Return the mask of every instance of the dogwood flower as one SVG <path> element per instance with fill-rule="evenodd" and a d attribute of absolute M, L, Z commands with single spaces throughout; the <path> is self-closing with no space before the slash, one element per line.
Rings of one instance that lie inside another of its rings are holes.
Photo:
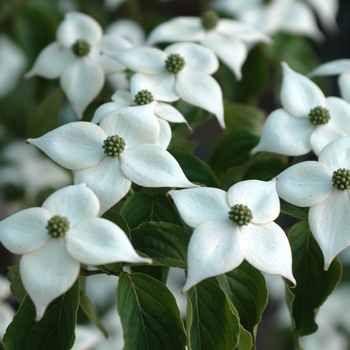
<path fill-rule="evenodd" d="M 202 187 L 202 188 L 168 191 L 185 223 L 194 228 L 188 248 L 188 274 L 186 283 L 183 289 L 184 293 L 203 279 L 225 273 L 239 266 L 244 259 L 261 271 L 273 274 L 279 274 L 287 278 L 295 284 L 295 280 L 292 273 L 292 260 L 291 251 L 288 240 L 283 230 L 273 221 L 278 217 L 280 210 L 280 202 L 275 188 L 276 178 L 268 182 L 253 180 L 243 181 L 233 185 L 227 192 L 219 189 Z"/>
<path fill-rule="evenodd" d="M 309 77 L 321 75 L 327 76 L 330 75 L 339 75 L 338 82 L 339 87 L 341 95 L 343 99 L 350 103 L 350 59 L 339 59 L 337 60 L 331 61 L 323 64 L 319 66 L 309 73 Z"/>
<path fill-rule="evenodd" d="M 54 79 L 60 77 L 61 86 L 77 115 L 80 119 L 84 111 L 88 104 L 96 97 L 103 87 L 105 79 L 105 74 L 111 74 L 124 70 L 125 66 L 103 54 L 104 51 L 116 50 L 128 48 L 132 46 L 128 41 L 121 37 L 114 35 L 110 35 L 102 36 L 102 28 L 94 19 L 87 15 L 77 12 L 70 12 L 65 15 L 65 19 L 59 26 L 56 33 L 57 41 L 50 44 L 43 49 L 36 60 L 32 69 L 26 75 L 27 78 L 37 75 L 50 79 Z"/>
<path fill-rule="evenodd" d="M 350 218 L 349 214 L 350 210 L 349 192 L 350 186 L 350 164 L 349 160 L 350 144 L 350 137 L 344 137 L 330 143 L 320 152 L 318 161 L 307 161 L 296 164 L 290 167 L 278 175 L 277 187 L 277 191 L 280 197 L 294 205 L 301 207 L 310 207 L 308 215 L 310 228 L 323 253 L 324 259 L 324 268 L 327 269 L 335 256 L 350 245 L 350 237 L 349 232 L 350 222 Z"/>
<path fill-rule="evenodd" d="M 148 37 L 147 42 L 150 46 L 160 42 L 195 41 L 213 50 L 218 57 L 232 70 L 238 79 L 242 78 L 241 68 L 248 54 L 248 47 L 247 43 L 251 44 L 259 42 L 263 42 L 271 44 L 272 40 L 266 35 L 247 25 L 230 19 L 220 19 L 216 13 L 210 10 L 204 13 L 201 18 L 197 17 L 176 17 L 155 27 Z"/>
<path fill-rule="evenodd" d="M 23 254 L 20 261 L 20 274 L 22 282 L 36 308 L 36 319 L 40 320 L 50 302 L 68 290 L 74 283 L 78 277 L 80 269 L 80 263 L 91 265 L 98 265 L 115 262 L 151 263 L 151 260 L 138 255 L 132 246 L 125 233 L 115 224 L 107 220 L 97 217 L 100 209 L 100 205 L 97 196 L 84 184 L 67 186 L 57 191 L 47 198 L 41 207 L 26 209 L 7 218 L 0 222 L 0 239 L 4 246 L 14 254 Z"/>
<path fill-rule="evenodd" d="M 219 65 L 217 57 L 212 50 L 195 43 L 178 43 L 166 47 L 163 51 L 157 48 L 145 47 L 137 47 L 108 53 L 109 55 L 136 72 L 131 79 L 131 84 L 130 89 L 133 96 L 142 90 L 147 90 L 151 92 L 155 100 L 169 102 L 175 101 L 181 98 L 185 101 L 191 104 L 202 108 L 216 115 L 221 126 L 224 127 L 224 114 L 221 88 L 214 78 L 210 76 L 218 69 Z"/>
<path fill-rule="evenodd" d="M 273 111 L 268 117 L 263 127 L 260 141 L 258 145 L 254 148 L 252 152 L 266 151 L 291 156 L 296 156 L 305 154 L 313 150 L 317 156 L 325 145 L 336 139 L 350 134 L 350 105 L 345 101 L 336 97 L 330 97 L 326 98 L 318 86 L 306 77 L 292 70 L 286 63 L 282 63 L 283 71 L 283 78 L 281 90 L 281 103 L 284 108 Z"/>
<path fill-rule="evenodd" d="M 88 122 L 75 122 L 64 125 L 36 139 L 28 139 L 27 142 L 39 148 L 60 165 L 64 167 L 75 171 L 74 183 L 85 183 L 95 192 L 101 203 L 100 213 L 105 212 L 120 200 L 130 189 L 132 182 L 144 187 L 196 187 L 188 181 L 178 163 L 166 150 L 155 144 L 159 136 L 159 124 L 153 112 L 155 101 L 146 105 L 124 108 L 108 114 L 100 121 L 100 125 Z"/>
<path fill-rule="evenodd" d="M 92 121 L 94 123 L 99 123 L 103 117 L 122 108 L 135 105 L 144 105 L 154 101 L 151 93 L 147 90 L 142 90 L 133 97 L 130 91 L 119 90 L 111 96 L 112 101 L 101 105 L 95 112 Z M 155 101 L 153 114 L 149 117 L 156 115 L 160 130 L 159 137 L 156 144 L 165 149 L 167 148 L 170 142 L 172 134 L 168 121 L 176 123 L 187 123 L 186 119 L 183 116 L 176 108 L 168 104 Z"/>

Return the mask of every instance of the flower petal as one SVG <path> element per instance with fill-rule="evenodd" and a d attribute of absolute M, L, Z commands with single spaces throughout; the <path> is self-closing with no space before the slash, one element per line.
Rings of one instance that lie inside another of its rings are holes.
<path fill-rule="evenodd" d="M 122 108 L 122 106 L 119 106 L 117 103 L 113 102 L 108 102 L 99 106 L 96 110 L 91 121 L 93 123 L 99 123 L 103 117 L 110 113 Z"/>
<path fill-rule="evenodd" d="M 296 118 L 283 109 L 277 109 L 268 116 L 263 126 L 259 143 L 251 152 L 254 153 L 264 151 L 293 156 L 303 155 L 311 151 L 310 137 L 315 128 L 309 121 L 308 119 L 302 118 Z"/>
<path fill-rule="evenodd" d="M 157 118 L 159 123 L 160 129 L 158 141 L 155 143 L 159 146 L 164 149 L 168 149 L 167 148 L 169 145 L 171 140 L 172 134 L 171 128 L 169 124 L 166 120 L 159 118 Z"/>
<path fill-rule="evenodd" d="M 350 71 L 350 59 L 337 59 L 339 60 L 335 60 L 328 62 L 324 63 L 317 67 L 308 74 L 308 76 L 327 75 L 337 75 L 345 72 L 346 71 Z"/>
<path fill-rule="evenodd" d="M 135 73 L 132 77 L 130 83 L 130 89 L 133 95 L 137 94 L 140 91 L 145 89 L 151 92 L 155 100 L 170 102 L 178 100 L 179 96 L 175 90 L 175 75 L 171 74 L 167 72 L 162 72 L 161 74 L 155 75 L 149 75 L 141 73 Z"/>
<path fill-rule="evenodd" d="M 339 6 L 339 5 L 338 1 L 330 0 L 325 0 L 321 1 L 315 0 L 308 0 L 309 3 L 313 6 L 315 11 L 320 19 L 320 20 L 322 24 L 325 28 L 326 30 L 331 32 L 336 33 L 337 29 L 336 17 L 338 12 Z"/>
<path fill-rule="evenodd" d="M 141 144 L 126 150 L 120 156 L 122 173 L 133 182 L 141 186 L 150 187 L 195 187 L 197 186 L 189 182 L 176 160 L 170 153 L 156 145 L 148 144 Z"/>
<path fill-rule="evenodd" d="M 65 14 L 65 19 L 59 26 L 56 33 L 57 40 L 62 44 L 68 48 L 69 48 L 79 39 L 83 39 L 87 41 L 94 46 L 99 42 L 102 37 L 102 29 L 98 22 L 91 17 L 82 13 L 76 12 L 70 12 Z"/>
<path fill-rule="evenodd" d="M 201 45 L 194 43 L 184 43 L 179 43 L 173 44 L 165 48 L 164 51 L 167 55 L 174 54 L 178 54 L 185 59 L 185 65 L 182 71 L 188 71 L 199 72 L 207 74 L 212 74 L 217 71 L 219 67 L 219 63 L 217 58 L 213 51 Z"/>
<path fill-rule="evenodd" d="M 58 215 L 68 218 L 71 228 L 81 221 L 93 217 L 97 217 L 100 208 L 100 204 L 94 192 L 85 185 L 87 184 L 82 184 L 78 185 L 73 185 L 65 187 L 55 192 L 46 199 L 43 204 L 42 207 L 54 215 Z"/>
<path fill-rule="evenodd" d="M 28 254 L 23 255 L 20 261 L 20 273 L 23 284 L 34 304 L 36 309 L 36 320 L 40 320 L 50 302 L 67 291 L 75 282 L 79 274 L 80 268 L 80 264 L 67 253 L 64 239 L 50 239 L 46 245 Z"/>
<path fill-rule="evenodd" d="M 328 124 L 342 131 L 348 135 L 350 135 L 350 104 L 342 99 L 337 97 L 326 97 L 327 108 L 329 111 L 331 118 Z"/>
<path fill-rule="evenodd" d="M 76 260 L 89 265 L 97 265 L 116 262 L 145 263 L 152 263 L 151 259 L 144 258 L 138 255 L 124 232 L 116 225 L 110 221 L 100 218 L 93 218 L 81 222 L 69 231 L 69 234 L 66 238 L 68 251 Z"/>
<path fill-rule="evenodd" d="M 187 72 L 181 72 L 177 75 L 175 87 L 177 94 L 185 101 L 191 104 L 202 108 L 216 115 L 217 120 L 222 128 L 225 128 L 224 115 L 223 100 L 221 88 L 214 78 L 202 73 L 185 71 Z"/>
<path fill-rule="evenodd" d="M 132 20 L 123 18 L 113 22 L 106 28 L 105 33 L 108 34 L 118 35 L 123 37 L 127 39 L 131 43 L 135 46 L 143 46 L 145 39 L 145 33 L 142 27 L 136 22 Z"/>
<path fill-rule="evenodd" d="M 241 69 L 246 59 L 248 53 L 248 49 L 246 44 L 242 41 L 237 39 L 228 38 L 218 33 L 213 32 L 208 34 L 201 42 L 205 46 L 213 50 L 218 57 L 232 70 L 238 80 L 240 80 L 242 77 Z"/>
<path fill-rule="evenodd" d="M 87 58 L 79 58 L 72 62 L 62 73 L 60 81 L 62 88 L 71 104 L 79 119 L 81 118 L 84 111 L 90 102 L 96 97 L 103 87 L 105 78 L 103 70 L 98 64 Z"/>
<path fill-rule="evenodd" d="M 339 168 L 343 168 L 350 169 L 350 161 L 349 157 L 350 149 L 350 137 L 346 136 L 334 141 L 327 145 L 321 152 L 319 156 L 319 162 L 324 164 L 328 167 L 329 171 L 333 172 L 339 169 Z"/>
<path fill-rule="evenodd" d="M 242 234 L 247 248 L 247 252 L 245 258 L 249 263 L 260 271 L 272 274 L 279 274 L 296 284 L 292 271 L 292 258 L 291 249 L 287 238 L 282 228 L 273 222 L 272 222 L 261 225 L 251 224 L 242 228 Z"/>
<path fill-rule="evenodd" d="M 197 17 L 187 17 L 177 17 L 170 20 L 159 25 L 152 30 L 147 39 L 147 45 L 153 45 L 160 42 L 192 41 L 198 41 L 204 37 L 205 33 L 201 23 L 201 19 Z"/>
<path fill-rule="evenodd" d="M 231 207 L 237 204 L 247 205 L 251 211 L 253 217 L 252 222 L 261 224 L 273 221 L 277 218 L 280 212 L 280 204 L 278 195 L 276 189 L 276 177 L 270 181 L 248 180 L 239 182 L 230 187 L 227 193 L 227 198 L 228 202 Z"/>
<path fill-rule="evenodd" d="M 154 110 L 155 114 L 159 117 L 170 122 L 177 123 L 185 123 L 189 126 L 186 120 L 182 114 L 174 107 L 173 106 L 166 103 L 159 102 L 155 105 Z"/>
<path fill-rule="evenodd" d="M 46 228 L 48 221 L 52 216 L 53 214 L 42 208 L 29 208 L 16 213 L 1 221 L 0 224 L 0 239 L 5 248 L 15 254 L 22 254 L 30 252 L 43 246 L 50 238 Z"/>
<path fill-rule="evenodd" d="M 165 71 L 165 63 L 167 56 L 162 50 L 156 48 L 146 47 L 136 47 L 128 49 L 113 51 L 106 54 L 123 64 L 130 69 L 136 72 L 140 72 L 146 74 L 152 75 L 156 74 L 157 75 Z"/>
<path fill-rule="evenodd" d="M 327 199 L 327 198 L 333 190 L 332 181 L 331 182 L 332 175 L 331 171 L 322 163 L 314 161 L 306 161 L 294 165 L 285 170 L 277 176 L 276 188 L 279 196 L 283 199 L 294 205 L 302 207 L 310 207 L 320 203 Z"/>
<path fill-rule="evenodd" d="M 246 253 L 246 248 L 241 233 L 238 228 L 228 220 L 224 222 L 208 221 L 198 226 L 194 231 L 191 237 L 188 249 L 188 273 L 186 283 L 183 288 L 183 292 L 187 291 L 196 284 L 206 278 L 222 274 L 227 272 L 240 265 L 244 258 Z"/>
<path fill-rule="evenodd" d="M 316 206 L 310 208 L 309 213 L 309 223 L 311 231 L 313 234 L 322 251 L 324 258 L 324 268 L 327 270 L 333 259 L 333 258 L 350 245 L 350 235 L 348 234 L 350 229 L 350 199 L 349 192 L 333 189 L 333 190 L 327 199 Z"/>
<path fill-rule="evenodd" d="M 36 139 L 28 139 L 27 143 L 33 144 L 44 152 L 56 162 L 62 166 L 69 169 L 76 170 L 87 168 L 97 164 L 105 155 L 102 147 L 103 143 L 107 136 L 105 132 L 98 126 L 92 123 L 86 122 L 72 122 L 59 127 Z"/>
<path fill-rule="evenodd" d="M 228 213 L 230 209 L 227 199 L 226 192 L 220 189 L 203 187 L 196 188 L 193 188 L 181 190 L 172 190 L 167 192 L 174 201 L 177 208 L 182 218 L 188 226 L 195 228 L 202 223 L 209 221 L 221 221 L 226 222 L 229 216 Z"/>
<path fill-rule="evenodd" d="M 42 50 L 34 63 L 33 68 L 29 72 L 25 74 L 25 78 L 29 78 L 35 75 L 43 76 L 48 79 L 54 79 L 59 77 L 62 73 L 66 66 L 75 60 L 75 56 L 71 50 L 67 50 L 66 48 L 61 46 L 58 42 L 53 42 L 47 46 Z"/>
<path fill-rule="evenodd" d="M 340 89 L 341 95 L 343 99 L 350 103 L 350 72 L 345 72 L 341 74 L 338 79 L 338 84 Z"/>
<path fill-rule="evenodd" d="M 131 186 L 131 182 L 122 172 L 120 168 L 120 162 L 118 158 L 105 157 L 100 163 L 93 167 L 83 170 L 77 171 L 75 175 L 74 182 L 75 184 L 86 183 L 91 190 L 96 194 L 100 202 L 100 211 L 99 215 L 101 215 L 119 201 L 129 190 Z"/>
<path fill-rule="evenodd" d="M 281 89 L 281 102 L 284 108 L 292 115 L 299 118 L 307 118 L 311 110 L 316 107 L 321 106 L 326 107 L 326 103 L 324 94 L 316 84 L 306 77 L 294 71 L 284 62 L 282 63 L 283 73 L 283 79 Z"/>

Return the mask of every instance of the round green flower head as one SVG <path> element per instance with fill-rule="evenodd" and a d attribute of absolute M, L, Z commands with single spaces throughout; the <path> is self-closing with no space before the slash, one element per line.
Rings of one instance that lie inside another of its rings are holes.
<path fill-rule="evenodd" d="M 64 237 L 69 228 L 70 225 L 68 220 L 66 217 L 62 217 L 58 215 L 55 215 L 49 220 L 47 225 L 46 228 L 48 230 L 48 234 L 54 238 L 57 238 Z"/>
<path fill-rule="evenodd" d="M 240 226 L 247 225 L 250 223 L 253 217 L 252 216 L 251 210 L 245 205 L 239 204 L 235 204 L 237 205 L 232 206 L 230 211 L 228 212 L 229 216 L 229 219 L 233 221 L 235 223 Z"/>
<path fill-rule="evenodd" d="M 182 70 L 185 64 L 185 60 L 178 54 L 170 54 L 167 58 L 165 62 L 165 68 L 166 68 L 168 72 L 175 74 Z"/>
<path fill-rule="evenodd" d="M 72 46 L 72 50 L 75 55 L 79 57 L 83 57 L 88 55 L 90 51 L 91 47 L 91 46 L 86 40 L 82 39 L 78 39 Z"/>
<path fill-rule="evenodd" d="M 314 125 L 323 125 L 328 123 L 331 117 L 329 111 L 325 108 L 321 106 L 319 106 L 312 109 L 309 114 L 309 118 L 310 122 Z"/>
<path fill-rule="evenodd" d="M 104 141 L 104 145 L 102 146 L 106 155 L 110 157 L 117 157 L 124 151 L 125 147 L 125 143 L 124 139 L 117 135 L 112 135 L 114 136 L 108 136 Z"/>
<path fill-rule="evenodd" d="M 350 188 L 350 171 L 349 169 L 341 168 L 333 172 L 332 179 L 333 187 L 337 188 L 339 190 L 349 190 Z"/>
<path fill-rule="evenodd" d="M 150 103 L 154 100 L 153 96 L 151 92 L 147 90 L 140 90 L 135 96 L 135 103 L 138 105 L 144 105 Z"/>
<path fill-rule="evenodd" d="M 215 28 L 219 19 L 218 15 L 212 10 L 207 10 L 209 11 L 204 12 L 201 17 L 201 21 L 202 25 L 206 30 L 210 30 Z"/>

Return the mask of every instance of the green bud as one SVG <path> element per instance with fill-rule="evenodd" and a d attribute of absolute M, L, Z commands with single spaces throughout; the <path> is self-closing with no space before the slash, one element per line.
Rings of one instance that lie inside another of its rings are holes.
<path fill-rule="evenodd" d="M 167 58 L 165 62 L 165 68 L 166 68 L 168 72 L 175 74 L 182 70 L 185 65 L 185 60 L 178 54 L 170 54 Z"/>
<path fill-rule="evenodd" d="M 309 118 L 310 122 L 314 125 L 323 125 L 328 123 L 331 117 L 329 111 L 325 108 L 321 106 L 319 106 L 312 109 L 309 114 Z"/>
<path fill-rule="evenodd" d="M 343 191 L 348 190 L 350 189 L 350 171 L 349 169 L 341 168 L 333 172 L 332 179 L 333 187 Z"/>
<path fill-rule="evenodd" d="M 125 147 L 125 143 L 124 139 L 117 135 L 112 135 L 114 136 L 108 136 L 104 141 L 104 145 L 102 146 L 106 155 L 113 158 L 115 157 L 119 157 L 120 154 L 124 151 Z"/>
<path fill-rule="evenodd" d="M 239 204 L 235 204 L 237 205 L 232 206 L 230 211 L 228 212 L 229 216 L 229 219 L 233 221 L 235 223 L 240 226 L 247 225 L 251 222 L 252 218 L 252 214 L 250 209 L 245 205 Z"/>
<path fill-rule="evenodd" d="M 135 96 L 135 103 L 138 105 L 144 105 L 150 103 L 154 100 L 153 96 L 151 92 L 147 90 L 140 90 Z"/>
<path fill-rule="evenodd" d="M 72 46 L 72 50 L 75 55 L 79 57 L 83 57 L 88 55 L 91 49 L 91 45 L 84 39 L 78 39 Z"/>
<path fill-rule="evenodd" d="M 69 228 L 70 225 L 68 220 L 66 217 L 62 217 L 58 215 L 55 215 L 49 220 L 47 225 L 46 228 L 48 230 L 48 234 L 54 238 L 59 238 L 64 237 Z"/>
<path fill-rule="evenodd" d="M 202 26 L 207 30 L 209 30 L 214 29 L 217 25 L 219 18 L 217 14 L 212 10 L 208 10 L 202 14 L 201 19 Z"/>

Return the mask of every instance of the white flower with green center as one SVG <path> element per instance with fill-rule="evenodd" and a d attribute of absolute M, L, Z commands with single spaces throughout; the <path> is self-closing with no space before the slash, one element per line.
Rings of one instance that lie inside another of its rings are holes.
<path fill-rule="evenodd" d="M 99 123 L 103 117 L 124 107 L 143 105 L 150 103 L 154 101 L 153 96 L 148 90 L 141 90 L 134 96 L 132 96 L 131 92 L 123 90 L 119 90 L 111 96 L 113 102 L 109 102 L 102 105 L 95 111 L 92 121 L 94 123 Z M 160 131 L 158 140 L 156 144 L 165 149 L 167 148 L 171 140 L 172 134 L 170 126 L 168 122 L 179 123 L 186 123 L 191 131 L 192 130 L 187 123 L 187 122 L 183 115 L 175 108 L 169 104 L 156 101 L 156 103 L 153 103 L 154 109 L 153 113 L 148 117 L 151 118 L 156 115 Z"/>
<path fill-rule="evenodd" d="M 246 59 L 249 49 L 248 45 L 254 44 L 258 42 L 272 43 L 272 40 L 265 34 L 245 24 L 229 19 L 220 19 L 214 11 L 209 10 L 200 17 L 177 17 L 161 24 L 154 29 L 149 35 L 147 42 L 150 46 L 160 42 L 195 41 L 213 50 L 216 54 L 234 73 L 239 80 L 242 77 L 241 68 Z"/>
<path fill-rule="evenodd" d="M 93 265 L 98 265 L 117 262 L 144 263 L 152 263 L 150 259 L 143 258 L 136 253 L 125 233 L 115 224 L 105 219 L 99 218 L 100 205 L 97 196 L 84 184 L 69 186 L 59 190 L 46 199 L 42 206 L 23 210 L 5 219 L 0 222 L 0 238 L 2 243 L 11 253 L 23 255 L 20 261 L 20 274 L 22 282 L 36 308 L 36 319 L 40 320 L 50 302 L 67 291 L 74 283 L 78 277 L 80 270 L 80 264 Z"/>
<path fill-rule="evenodd" d="M 350 59 L 340 59 L 332 61 L 323 64 L 319 66 L 309 73 L 309 77 L 316 76 L 322 76 L 339 75 L 338 79 L 338 83 L 340 90 L 341 95 L 346 101 L 350 103 Z"/>
<path fill-rule="evenodd" d="M 264 272 L 281 275 L 296 283 L 292 273 L 292 259 L 290 246 L 287 238 L 282 228 L 272 221 L 278 217 L 280 210 L 280 202 L 275 188 L 276 178 L 268 182 L 253 180 L 243 181 L 232 186 L 227 192 L 214 188 L 200 188 L 168 191 L 185 223 L 194 229 L 188 248 L 188 270 L 187 281 L 182 291 L 186 291 L 203 279 L 225 273 L 239 266 L 245 259 L 256 268 Z"/>
<path fill-rule="evenodd" d="M 284 171 L 278 176 L 277 187 L 277 191 L 280 197 L 294 205 L 301 207 L 310 207 L 308 215 L 310 228 L 323 253 L 324 259 L 324 266 L 327 270 L 335 256 L 350 245 L 350 237 L 349 233 L 350 225 L 350 161 L 349 157 L 350 147 L 350 137 L 345 137 L 334 141 L 325 147 L 319 155 L 319 161 L 305 161 L 292 166 Z"/>
<path fill-rule="evenodd" d="M 282 63 L 283 71 L 283 78 L 281 90 L 281 101 L 283 108 L 273 111 L 268 117 L 263 127 L 259 144 L 253 149 L 253 153 L 264 151 L 276 153 L 291 156 L 297 156 L 305 154 L 312 150 L 317 156 L 325 146 L 332 141 L 344 136 L 350 135 L 350 104 L 340 98 L 334 97 L 330 97 L 326 98 L 318 86 L 306 77 L 292 70 L 286 63 Z"/>
<path fill-rule="evenodd" d="M 85 109 L 92 100 L 96 97 L 103 87 L 105 79 L 105 74 L 112 74 L 125 70 L 126 67 L 120 63 L 106 56 L 103 52 L 128 48 L 133 46 L 125 39 L 115 35 L 109 35 L 103 36 L 102 29 L 98 23 L 90 16 L 76 12 L 70 12 L 65 15 L 65 19 L 59 26 L 56 33 L 57 41 L 50 44 L 43 49 L 36 60 L 31 71 L 26 74 L 27 78 L 36 75 L 42 76 L 49 79 L 54 79 L 60 77 L 61 86 L 77 115 L 80 119 Z"/>
<path fill-rule="evenodd" d="M 132 70 L 136 72 L 131 78 L 131 82 L 130 89 L 133 96 L 142 90 L 147 90 L 151 92 L 155 100 L 169 102 L 175 101 L 181 98 L 188 103 L 202 108 L 216 115 L 216 116 L 221 127 L 225 127 L 222 93 L 220 86 L 211 75 L 218 69 L 219 65 L 217 57 L 212 50 L 195 43 L 178 43 L 166 47 L 163 51 L 157 48 L 145 47 L 138 47 L 109 53 L 109 56 L 114 58 Z"/>
<path fill-rule="evenodd" d="M 36 139 L 28 139 L 27 142 L 39 148 L 60 165 L 64 167 L 75 171 L 74 183 L 85 183 L 95 192 L 101 203 L 100 214 L 109 209 L 125 196 L 131 186 L 132 182 L 145 187 L 197 187 L 188 181 L 177 161 L 166 150 L 155 144 L 159 136 L 159 123 L 153 113 L 156 101 L 142 106 L 126 107 L 111 113 L 102 118 L 99 126 L 89 122 L 75 122 L 66 124 Z M 153 118 L 149 117 L 153 114 Z"/>

